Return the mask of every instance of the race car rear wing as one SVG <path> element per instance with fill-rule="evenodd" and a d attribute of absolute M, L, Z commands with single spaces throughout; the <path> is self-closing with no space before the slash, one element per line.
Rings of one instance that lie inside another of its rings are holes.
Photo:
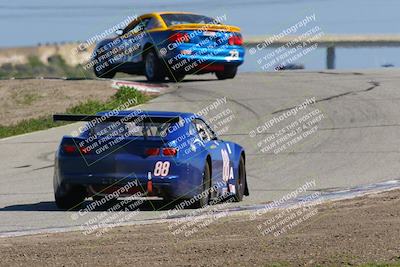
<path fill-rule="evenodd" d="M 74 114 L 53 114 L 53 121 L 88 121 L 96 123 L 107 122 L 115 122 L 119 121 L 124 122 L 136 122 L 141 121 L 139 122 L 156 123 L 176 123 L 180 121 L 180 117 L 174 117 L 152 116 L 148 116 L 144 113 L 139 116 L 121 115 L 114 115 L 110 116 L 106 115 L 96 115 Z"/>

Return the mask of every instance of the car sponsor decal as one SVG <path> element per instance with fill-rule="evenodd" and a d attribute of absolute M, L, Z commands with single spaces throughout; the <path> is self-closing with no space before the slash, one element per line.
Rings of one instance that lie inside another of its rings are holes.
<path fill-rule="evenodd" d="M 236 193 L 236 189 L 235 184 L 231 184 L 234 183 L 234 176 L 233 167 L 231 167 L 230 170 L 229 181 L 230 179 L 229 188 L 229 192 L 234 194 Z"/>
<path fill-rule="evenodd" d="M 227 150 L 223 149 L 221 149 L 222 160 L 223 162 L 222 175 L 223 181 L 228 182 L 229 178 L 229 171 L 230 163 L 229 156 Z"/>
<path fill-rule="evenodd" d="M 228 149 L 229 154 L 232 154 L 231 149 L 228 143 L 226 145 L 227 147 L 227 151 Z"/>
<path fill-rule="evenodd" d="M 216 32 L 210 31 L 204 31 L 203 34 L 205 36 L 211 36 L 209 37 L 214 36 L 216 35 Z"/>

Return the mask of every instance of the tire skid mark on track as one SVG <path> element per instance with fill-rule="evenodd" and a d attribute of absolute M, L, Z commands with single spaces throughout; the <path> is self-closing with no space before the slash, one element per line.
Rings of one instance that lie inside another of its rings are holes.
<path fill-rule="evenodd" d="M 400 127 L 400 124 L 384 124 L 380 125 L 370 125 L 356 126 L 340 127 L 322 128 L 318 128 L 319 131 L 326 131 L 345 130 L 357 129 L 372 128 L 392 127 Z M 220 135 L 221 137 L 226 136 L 245 136 L 249 134 L 247 133 L 232 133 L 228 134 L 224 134 Z M 259 135 L 271 135 L 275 133 L 276 132 L 266 132 L 268 131 L 257 134 Z"/>
<path fill-rule="evenodd" d="M 255 116 L 257 120 L 260 120 L 261 117 L 260 116 L 257 112 L 247 105 L 242 103 L 235 99 L 229 97 L 225 95 L 218 94 L 214 92 L 209 90 L 203 89 L 200 92 L 198 89 L 194 89 L 189 87 L 190 91 L 198 93 L 201 92 L 203 92 L 198 95 L 213 95 L 217 98 L 222 97 L 226 97 L 227 101 L 228 103 L 228 101 L 239 106 L 243 108 Z M 185 91 L 188 91 L 187 88 L 185 88 Z"/>
<path fill-rule="evenodd" d="M 36 168 L 31 170 L 30 172 L 31 172 L 44 169 L 50 168 L 54 167 L 54 164 L 50 165 L 49 165 L 41 167 Z"/>
<path fill-rule="evenodd" d="M 327 101 L 338 98 L 348 95 L 355 95 L 359 93 L 366 92 L 370 91 L 376 88 L 381 85 L 380 82 L 372 81 L 368 82 L 373 85 L 365 89 L 353 91 L 350 91 L 343 93 L 316 100 L 314 104 L 310 104 L 313 105 L 317 103 Z M 294 106 L 288 108 L 282 109 L 272 112 L 272 114 L 282 113 L 282 112 L 290 110 L 296 107 Z"/>

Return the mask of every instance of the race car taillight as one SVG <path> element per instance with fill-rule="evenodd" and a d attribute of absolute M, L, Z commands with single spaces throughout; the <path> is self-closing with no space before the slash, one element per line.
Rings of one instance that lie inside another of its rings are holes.
<path fill-rule="evenodd" d="M 235 35 L 231 36 L 228 40 L 228 44 L 231 45 L 243 45 L 243 39 L 242 37 L 237 35 Z"/>
<path fill-rule="evenodd" d="M 175 156 L 177 153 L 177 149 L 175 148 L 163 148 L 162 151 L 162 155 L 165 156 Z M 160 148 L 148 148 L 147 150 L 146 148 L 145 154 L 148 156 L 156 156 L 160 155 Z"/>
<path fill-rule="evenodd" d="M 173 34 L 168 38 L 170 42 L 182 43 L 186 43 L 190 42 L 189 34 L 185 33 L 178 32 Z"/>
<path fill-rule="evenodd" d="M 63 147 L 63 151 L 68 154 L 74 153 L 78 150 L 76 150 L 76 146 L 74 145 L 64 145 Z"/>
<path fill-rule="evenodd" d="M 175 156 L 177 153 L 177 149 L 175 148 L 164 148 L 163 151 L 163 155 L 166 156 Z"/>
<path fill-rule="evenodd" d="M 155 156 L 159 155 L 160 151 L 160 149 L 158 148 L 148 148 L 147 150 L 146 148 L 145 154 L 148 156 Z"/>
<path fill-rule="evenodd" d="M 68 154 L 72 154 L 78 152 L 77 147 L 76 145 L 69 145 L 67 144 L 63 146 L 63 151 Z M 88 154 L 90 151 L 90 149 L 85 147 L 80 147 L 79 149 L 82 154 Z"/>

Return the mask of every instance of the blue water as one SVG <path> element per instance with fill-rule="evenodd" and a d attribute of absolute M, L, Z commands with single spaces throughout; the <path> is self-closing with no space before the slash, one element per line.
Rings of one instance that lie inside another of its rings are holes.
<path fill-rule="evenodd" d="M 174 11 L 188 11 L 215 16 L 227 15 L 227 23 L 240 26 L 245 37 L 253 35 L 276 34 L 289 27 L 307 15 L 311 15 L 315 13 L 316 17 L 314 24 L 319 26 L 325 34 L 348 34 L 399 33 L 400 18 L 398 14 L 400 9 L 400 1 L 396 0 L 254 0 L 221 0 L 217 1 L 193 0 L 163 0 L 143 1 L 121 0 L 112 1 L 98 0 L 74 0 L 66 1 L 44 0 L 0 0 L 0 47 L 25 46 L 35 45 L 39 43 L 85 40 L 117 24 L 129 16 L 155 11 L 169 10 Z M 336 54 L 337 61 L 336 67 L 340 69 L 355 68 L 375 68 L 388 63 L 400 66 L 399 48 L 380 48 L 366 49 L 337 49 Z M 318 49 L 300 59 L 298 63 L 303 64 L 308 69 L 325 69 L 325 50 Z M 240 69 L 244 71 L 261 70 L 255 61 L 255 57 L 247 57 L 246 64 Z"/>

